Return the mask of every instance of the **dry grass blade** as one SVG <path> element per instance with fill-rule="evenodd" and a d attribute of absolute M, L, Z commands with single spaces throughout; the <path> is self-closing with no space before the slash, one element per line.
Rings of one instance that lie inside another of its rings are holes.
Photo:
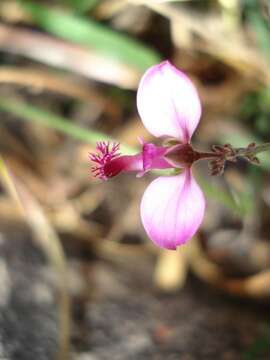
<path fill-rule="evenodd" d="M 60 360 L 65 360 L 68 358 L 69 348 L 70 319 L 70 302 L 67 287 L 67 279 L 66 262 L 65 257 L 60 240 L 53 228 L 50 224 L 39 204 L 26 188 L 16 179 L 12 178 L 2 158 L 0 158 L 0 179 L 6 189 L 17 205 L 19 209 L 23 214 L 27 222 L 33 233 L 35 239 L 46 255 L 52 266 L 59 275 L 59 290 L 60 294 L 59 301 L 59 351 L 56 358 Z"/>
<path fill-rule="evenodd" d="M 21 202 L 16 188 L 3 159 L 0 155 L 0 180 L 4 187 L 6 191 L 15 202 L 17 206 L 19 211 L 24 212 L 24 210 Z"/>
<path fill-rule="evenodd" d="M 89 86 L 88 86 L 82 82 L 75 81 L 55 73 L 52 73 L 43 69 L 34 69 L 18 67 L 4 66 L 0 66 L 0 83 L 5 83 L 21 85 L 32 87 L 36 88 L 40 90 L 47 90 L 55 92 L 86 101 L 90 101 L 103 107 L 105 102 L 104 98 L 100 95 L 98 95 L 96 89 L 95 92 L 90 90 Z"/>
<path fill-rule="evenodd" d="M 5 196 L 1 196 L 0 199 L 0 217 L 3 222 L 7 222 L 16 223 L 16 224 L 23 221 L 22 214 L 18 211 L 18 207 L 14 204 L 14 201 L 10 199 L 11 198 L 7 195 Z"/>
<path fill-rule="evenodd" d="M 99 18 L 104 19 L 112 17 L 114 15 L 122 10 L 127 5 L 128 5 L 126 0 L 106 0 L 100 3 L 100 4 L 95 12 L 96 16 Z"/>
<path fill-rule="evenodd" d="M 196 13 L 192 13 L 184 8 L 174 7 L 169 4 L 145 0 L 126 0 L 131 3 L 139 5 L 144 5 L 156 12 L 167 18 L 171 21 L 173 39 L 177 47 L 187 47 L 193 51 L 196 49 L 209 54 L 218 58 L 242 73 L 247 76 L 253 77 L 265 84 L 270 84 L 270 73 L 269 66 L 266 60 L 259 54 L 257 49 L 250 43 L 248 43 L 242 28 L 232 31 L 226 27 L 226 23 L 219 17 L 215 14 L 210 13 L 206 16 Z M 198 36 L 199 41 L 194 41 L 194 34 Z M 185 34 L 186 41 L 183 43 L 183 34 Z"/>
<path fill-rule="evenodd" d="M 166 292 L 171 292 L 177 290 L 181 288 L 185 285 L 187 274 L 188 266 L 186 256 L 186 247 L 174 251 L 162 250 L 159 254 L 154 274 L 154 282 L 157 287 L 162 290 Z"/>
<path fill-rule="evenodd" d="M 78 45 L 69 43 L 40 33 L 36 33 L 32 31 L 1 24 L 0 27 L 0 48 L 5 51 L 20 55 L 60 68 L 66 69 L 89 78 L 108 83 L 114 84 L 121 87 L 133 89 L 137 86 L 141 73 L 126 65 L 118 63 L 100 55 L 95 52 Z"/>
<path fill-rule="evenodd" d="M 209 260 L 203 251 L 197 239 L 193 239 L 188 256 L 189 256 L 189 263 L 193 272 L 200 278 L 213 285 L 234 295 L 256 298 L 270 297 L 270 270 L 267 269 L 254 275 L 239 279 L 235 279 L 226 277 L 219 267 L 219 266 Z"/>
<path fill-rule="evenodd" d="M 224 282 L 224 289 L 234 294 L 242 295 L 246 295 L 255 298 L 270 297 L 270 270 L 266 270 L 254 275 L 241 280 L 235 279 L 226 279 Z"/>

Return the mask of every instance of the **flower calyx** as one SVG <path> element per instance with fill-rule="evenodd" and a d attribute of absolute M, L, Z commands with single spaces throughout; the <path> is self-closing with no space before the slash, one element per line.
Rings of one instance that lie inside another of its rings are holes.
<path fill-rule="evenodd" d="M 219 175 L 223 174 L 226 162 L 228 161 L 232 162 L 236 162 L 238 158 L 242 158 L 248 161 L 253 164 L 258 165 L 260 162 L 256 155 L 255 156 L 257 147 L 255 143 L 251 143 L 245 148 L 233 148 L 231 144 L 219 145 L 212 145 L 213 156 L 217 157 L 210 161 L 209 166 L 211 171 L 211 175 Z"/>
<path fill-rule="evenodd" d="M 191 167 L 192 164 L 200 158 L 199 153 L 193 149 L 193 148 L 190 143 L 184 143 L 186 144 L 179 143 L 177 144 L 172 146 L 168 148 L 168 149 L 164 156 L 167 161 L 175 167 L 178 168 L 187 168 Z"/>

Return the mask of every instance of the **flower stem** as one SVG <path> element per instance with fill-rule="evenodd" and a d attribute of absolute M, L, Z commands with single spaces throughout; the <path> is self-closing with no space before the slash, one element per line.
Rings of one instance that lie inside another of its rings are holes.
<path fill-rule="evenodd" d="M 254 155 L 265 151 L 269 151 L 270 149 L 270 143 L 265 143 L 257 146 L 256 147 L 252 152 L 253 155 L 254 153 Z"/>
<path fill-rule="evenodd" d="M 197 161 L 198 160 L 211 159 L 215 158 L 220 157 L 220 154 L 212 152 L 196 152 L 196 154 L 198 157 Z"/>

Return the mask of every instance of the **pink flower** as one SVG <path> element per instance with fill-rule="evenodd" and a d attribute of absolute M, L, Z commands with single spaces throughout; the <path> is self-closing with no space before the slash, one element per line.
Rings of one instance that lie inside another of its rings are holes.
<path fill-rule="evenodd" d="M 121 172 L 137 171 L 139 176 L 150 170 L 176 168 L 181 169 L 181 174 L 170 176 L 161 176 L 156 179 L 147 187 L 141 202 L 141 216 L 143 225 L 150 239 L 157 245 L 163 248 L 172 249 L 187 242 L 197 231 L 203 219 L 205 208 L 205 202 L 203 194 L 192 174 L 191 166 L 199 157 L 198 152 L 194 151 L 190 144 L 191 137 L 199 122 L 201 114 L 201 105 L 196 89 L 186 75 L 174 67 L 168 60 L 148 69 L 141 80 L 137 95 L 137 107 L 143 123 L 150 133 L 156 137 L 170 140 L 167 146 L 159 146 L 149 143 L 142 143 L 142 153 L 130 156 L 120 156 L 117 152 L 120 145 L 114 144 L 111 149 L 108 143 L 101 143 L 97 144 L 98 155 L 91 154 L 90 159 L 98 164 L 92 169 L 98 177 L 105 179 L 116 175 Z"/>

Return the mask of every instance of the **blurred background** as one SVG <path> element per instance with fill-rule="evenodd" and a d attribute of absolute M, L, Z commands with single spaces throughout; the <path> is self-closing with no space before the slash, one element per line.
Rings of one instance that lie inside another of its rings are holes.
<path fill-rule="evenodd" d="M 139 205 L 144 190 L 155 175 L 149 174 L 139 179 L 132 175 L 122 175 L 103 183 L 91 175 L 88 153 L 95 150 L 95 141 L 113 139 L 121 141 L 122 152 L 136 152 L 139 137 L 154 141 L 143 127 L 136 110 L 136 89 L 144 70 L 166 58 L 186 72 L 198 88 L 203 108 L 203 117 L 192 143 L 197 148 L 208 151 L 213 144 L 230 143 L 237 147 L 270 141 L 270 0 L 56 0 L 32 1 L 0 0 L 0 7 L 0 339 L 0 359 L 41 359 L 116 360 L 270 359 L 270 172 L 270 158 L 268 153 L 261 153 L 261 166 L 240 162 L 227 166 L 224 176 L 211 178 L 206 163 L 196 165 L 196 176 L 207 197 L 207 212 L 199 233 L 185 246 L 173 252 L 157 249 L 147 237 L 140 222 Z"/>

